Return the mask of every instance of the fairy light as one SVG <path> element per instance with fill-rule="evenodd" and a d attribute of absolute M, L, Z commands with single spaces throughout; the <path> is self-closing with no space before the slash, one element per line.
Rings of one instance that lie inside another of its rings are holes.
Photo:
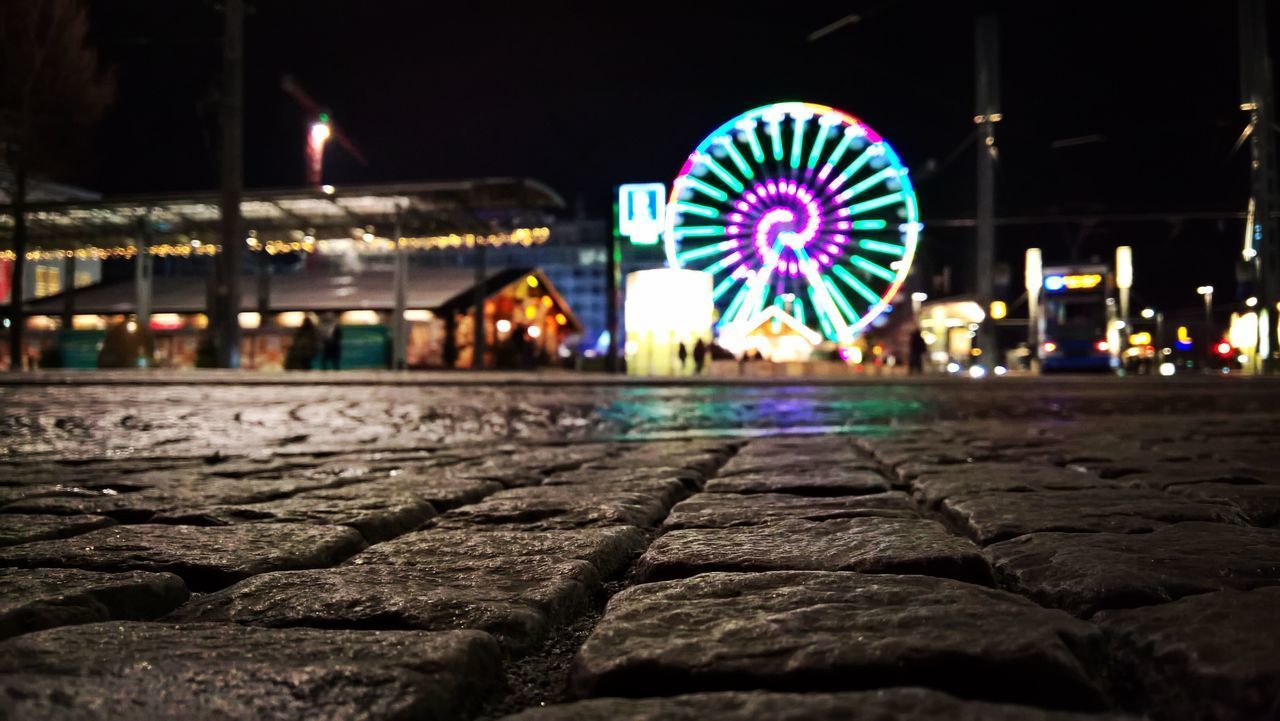
<path fill-rule="evenodd" d="M 514 229 L 508 232 L 481 235 L 473 234 L 456 234 L 420 237 L 401 237 L 398 243 L 411 250 L 436 250 L 454 248 L 470 248 L 480 245 L 499 247 L 506 246 L 529 247 L 546 243 L 551 229 L 544 227 Z M 318 240 L 313 236 L 307 235 L 298 240 L 271 239 L 267 240 L 253 236 L 246 238 L 246 247 L 252 252 L 266 252 L 270 255 L 301 252 L 306 253 L 333 251 L 352 245 L 349 238 Z M 137 247 L 130 245 L 109 246 L 85 246 L 75 249 L 33 249 L 25 253 L 26 259 L 32 261 L 67 259 L 88 260 L 131 259 L 137 255 Z M 214 256 L 221 252 L 221 244 L 201 242 L 197 238 L 184 241 L 149 244 L 147 248 L 148 254 L 158 257 L 179 257 Z M 357 252 L 371 254 L 392 252 L 397 243 L 386 237 L 371 237 L 369 241 L 355 244 Z M 11 250 L 0 250 L 0 260 L 15 260 L 16 254 Z"/>

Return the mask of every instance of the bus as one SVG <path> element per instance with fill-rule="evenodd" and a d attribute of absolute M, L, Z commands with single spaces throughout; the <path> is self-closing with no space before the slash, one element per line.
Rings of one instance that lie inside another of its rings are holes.
<path fill-rule="evenodd" d="M 1108 332 L 1112 325 L 1114 302 L 1110 296 L 1113 284 L 1109 267 L 1104 265 L 1074 265 L 1044 268 L 1039 327 L 1041 372 L 1079 371 L 1112 372 L 1119 367 L 1118 348 L 1113 348 L 1114 340 Z"/>

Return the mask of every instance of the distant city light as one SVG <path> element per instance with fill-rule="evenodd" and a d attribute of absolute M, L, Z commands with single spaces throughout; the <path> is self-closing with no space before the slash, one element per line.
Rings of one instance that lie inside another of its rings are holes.
<path fill-rule="evenodd" d="M 1252 308 L 1256 306 L 1258 302 L 1256 297 L 1251 296 L 1245 300 L 1246 306 Z"/>
<path fill-rule="evenodd" d="M 542 333 L 541 327 L 535 326 L 530 326 L 527 331 L 528 335 L 532 338 L 538 338 Z"/>
<path fill-rule="evenodd" d="M 499 319 L 495 324 L 496 330 L 500 333 L 507 333 L 511 331 L 512 325 L 511 321 L 506 319 Z"/>
<path fill-rule="evenodd" d="M 1008 370 L 1006 367 L 997 365 L 993 370 L 994 374 L 998 376 L 1003 376 L 1007 374 Z"/>
<path fill-rule="evenodd" d="M 985 368 L 979 365 L 975 365 L 970 367 L 968 372 L 971 378 L 980 378 L 985 376 L 986 372 Z"/>
<path fill-rule="evenodd" d="M 1176 368 L 1174 363 L 1170 362 L 1164 362 L 1159 365 L 1159 374 L 1162 376 L 1170 376 L 1174 375 Z"/>
<path fill-rule="evenodd" d="M 957 373 L 960 369 L 959 364 L 953 361 L 948 363 L 945 367 L 948 373 Z"/>
<path fill-rule="evenodd" d="M 1150 319 L 1154 317 L 1156 313 L 1155 313 L 1154 309 L 1148 308 L 1144 308 L 1141 312 L 1141 317 L 1145 319 Z"/>

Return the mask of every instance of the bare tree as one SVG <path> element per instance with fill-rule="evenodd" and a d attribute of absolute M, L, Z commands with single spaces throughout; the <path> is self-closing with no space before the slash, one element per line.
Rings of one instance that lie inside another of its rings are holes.
<path fill-rule="evenodd" d="M 22 306 L 24 262 L 27 243 L 25 214 L 27 183 L 30 174 L 56 171 L 72 158 L 74 148 L 82 146 L 86 130 L 98 120 L 115 93 L 112 73 L 103 71 L 96 51 L 87 45 L 88 15 L 82 0 L 0 0 L 0 149 L 13 174 L 11 193 L 13 269 L 10 297 L 10 368 L 22 368 L 22 337 L 25 321 Z"/>

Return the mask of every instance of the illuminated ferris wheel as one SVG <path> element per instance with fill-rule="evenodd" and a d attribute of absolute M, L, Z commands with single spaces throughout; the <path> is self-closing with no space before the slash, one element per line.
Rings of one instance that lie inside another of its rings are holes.
<path fill-rule="evenodd" d="M 666 211 L 664 239 L 668 265 L 712 273 L 720 333 L 747 332 L 767 314 L 775 318 L 784 316 L 831 341 L 847 342 L 890 305 L 908 272 L 921 228 L 916 198 L 906 168 L 886 141 L 862 121 L 837 109 L 809 103 L 784 102 L 749 110 L 722 125 L 696 147 L 674 182 Z"/>

